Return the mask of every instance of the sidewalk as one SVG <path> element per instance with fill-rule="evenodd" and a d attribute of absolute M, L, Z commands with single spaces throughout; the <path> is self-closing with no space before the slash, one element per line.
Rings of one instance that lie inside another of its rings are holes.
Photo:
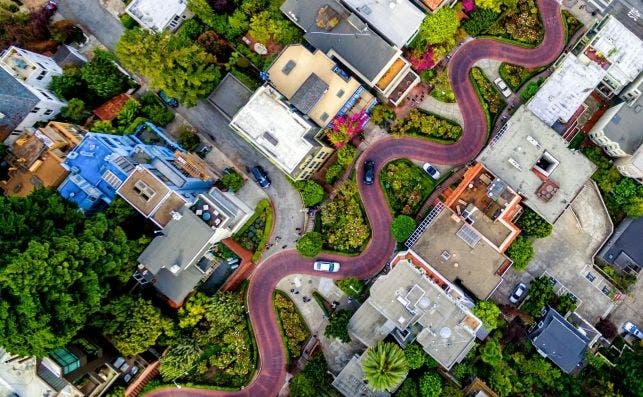
<path fill-rule="evenodd" d="M 463 119 L 459 107 L 457 103 L 449 103 L 440 101 L 434 98 L 430 95 L 426 95 L 424 99 L 420 104 L 419 107 L 424 110 L 455 122 L 462 126 L 463 124 Z"/>

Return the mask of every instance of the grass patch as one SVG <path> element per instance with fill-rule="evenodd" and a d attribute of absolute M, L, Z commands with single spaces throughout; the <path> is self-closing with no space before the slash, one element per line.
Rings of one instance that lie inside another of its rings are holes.
<path fill-rule="evenodd" d="M 312 291 L 312 295 L 314 299 L 321 308 L 324 313 L 326 316 L 330 316 L 331 312 L 331 306 L 329 302 L 317 291 Z"/>
<path fill-rule="evenodd" d="M 268 199 L 263 199 L 258 203 L 254 213 L 251 217 L 238 232 L 231 237 L 245 248 L 253 252 L 252 260 L 255 261 L 259 260 L 271 233 L 274 220 L 274 215 L 270 203 Z"/>
<path fill-rule="evenodd" d="M 587 136 L 584 133 L 579 131 L 573 138 L 570 142 L 569 146 L 569 149 L 575 149 L 577 150 L 581 148 L 581 145 Z"/>
<path fill-rule="evenodd" d="M 301 355 L 305 343 L 309 338 L 311 334 L 301 314 L 294 303 L 287 294 L 279 290 L 275 290 L 273 294 L 273 305 L 276 312 L 282 338 L 286 351 L 286 356 L 289 362 L 298 359 Z"/>
<path fill-rule="evenodd" d="M 423 169 L 406 159 L 398 159 L 387 164 L 382 170 L 380 176 L 380 183 L 385 193 L 389 207 L 394 216 L 403 214 L 413 217 L 417 214 L 422 205 L 433 191 L 438 184 L 426 174 Z"/>
<path fill-rule="evenodd" d="M 471 71 L 470 78 L 479 99 L 484 109 L 487 121 L 487 129 L 489 132 L 496 120 L 506 105 L 506 104 L 500 93 L 493 85 L 489 79 L 485 75 L 480 68 L 474 67 Z"/>

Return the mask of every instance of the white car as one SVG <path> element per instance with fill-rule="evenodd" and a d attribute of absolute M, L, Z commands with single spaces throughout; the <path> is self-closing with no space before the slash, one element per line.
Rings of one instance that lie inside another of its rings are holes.
<path fill-rule="evenodd" d="M 512 304 L 515 304 L 519 302 L 524 295 L 527 289 L 526 285 L 522 283 L 519 283 L 515 288 L 509 299 Z"/>
<path fill-rule="evenodd" d="M 636 325 L 629 321 L 624 324 L 624 329 L 630 334 L 638 338 L 639 339 L 643 339 L 643 333 Z"/>
<path fill-rule="evenodd" d="M 501 90 L 503 90 L 507 88 L 507 86 L 500 76 L 499 78 L 495 79 L 494 82 Z"/>
<path fill-rule="evenodd" d="M 423 168 L 426 173 L 434 179 L 437 180 L 440 178 L 440 172 L 433 166 L 429 163 L 424 163 Z"/>
<path fill-rule="evenodd" d="M 313 268 L 315 271 L 326 272 L 338 272 L 340 269 L 340 262 L 321 260 L 319 260 L 314 262 L 314 264 Z"/>

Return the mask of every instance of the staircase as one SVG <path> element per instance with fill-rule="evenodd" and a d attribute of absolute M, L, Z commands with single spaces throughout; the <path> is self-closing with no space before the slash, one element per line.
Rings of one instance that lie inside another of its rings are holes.
<path fill-rule="evenodd" d="M 159 374 L 160 361 L 156 361 L 149 365 L 127 388 L 124 394 L 125 397 L 135 397 L 139 395 L 139 394 L 151 379 L 155 377 Z"/>

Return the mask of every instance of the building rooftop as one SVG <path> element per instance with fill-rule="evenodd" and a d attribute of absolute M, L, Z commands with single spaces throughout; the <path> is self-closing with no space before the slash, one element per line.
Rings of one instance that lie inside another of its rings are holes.
<path fill-rule="evenodd" d="M 476 336 L 476 332 L 482 325 L 481 321 L 468 310 L 457 297 L 462 297 L 457 291 L 451 291 L 452 287 L 437 275 L 433 269 L 426 264 L 421 271 L 411 260 L 405 258 L 396 261 L 388 274 L 379 277 L 371 287 L 369 298 L 349 321 L 349 331 L 364 343 L 371 345 L 381 339 L 375 339 L 371 334 L 381 334 L 379 324 L 386 320 L 384 327 L 399 330 L 401 334 L 412 333 L 424 350 L 443 366 L 448 369 L 463 358 L 473 346 Z M 424 269 L 430 271 L 431 278 Z"/>
<path fill-rule="evenodd" d="M 63 44 L 59 46 L 56 52 L 51 58 L 61 67 L 74 66 L 81 66 L 88 62 L 85 56 L 83 55 L 74 48 L 68 45 Z"/>
<path fill-rule="evenodd" d="M 361 356 L 354 355 L 351 359 L 333 381 L 332 384 L 344 397 L 387 397 L 391 394 L 387 392 L 375 392 L 369 388 L 364 379 L 362 368 L 362 361 L 366 353 L 365 351 Z"/>
<path fill-rule="evenodd" d="M 310 52 L 304 45 L 296 44 L 287 47 L 274 62 L 268 71 L 271 84 L 302 112 L 307 114 L 314 122 L 323 127 L 329 124 L 335 116 L 361 87 L 358 81 L 352 77 L 348 77 L 338 71 L 336 63 L 321 51 Z M 323 81 L 325 88 L 314 97 L 314 103 L 308 106 L 301 105 L 298 98 L 303 92 L 307 92 L 310 79 Z"/>
<path fill-rule="evenodd" d="M 583 154 L 567 149 L 568 143 L 553 130 L 545 125 L 522 105 L 507 123 L 505 131 L 491 142 L 481 153 L 478 158 L 493 174 L 500 178 L 525 198 L 524 203 L 538 213 L 550 223 L 554 223 L 579 192 L 585 182 L 590 178 L 596 167 Z"/>
<path fill-rule="evenodd" d="M 567 321 L 557 312 L 553 309 L 549 308 L 544 318 L 539 322 L 536 330 L 529 335 L 533 344 L 543 356 L 547 357 L 565 372 L 569 374 L 581 364 L 584 358 L 584 353 L 589 342 L 587 338 Z"/>
<path fill-rule="evenodd" d="M 0 66 L 0 139 L 6 138 L 22 121 L 40 101 L 36 95 L 32 93 L 29 89 L 15 78 L 7 71 Z"/>
<path fill-rule="evenodd" d="M 643 69 L 643 42 L 616 18 L 609 16 L 602 23 L 600 30 L 592 40 L 590 46 L 600 54 L 601 58 L 606 59 L 609 63 L 607 70 L 611 77 L 617 81 L 620 85 L 624 85 L 636 79 Z"/>
<path fill-rule="evenodd" d="M 383 71 L 390 64 L 399 56 L 400 51 L 392 47 L 382 38 L 370 29 L 363 21 L 336 2 L 325 0 L 285 0 L 280 8 L 285 15 L 292 20 L 305 31 L 304 38 L 316 48 L 330 55 L 335 56 L 367 81 L 374 82 Z"/>
<path fill-rule="evenodd" d="M 626 217 L 616 229 L 606 244 L 599 253 L 600 259 L 618 268 L 622 271 L 631 271 L 637 276 L 643 266 L 643 246 L 641 243 L 641 236 L 643 236 L 643 218 L 632 219 Z"/>
<path fill-rule="evenodd" d="M 245 139 L 250 141 L 256 146 L 268 157 L 273 160 L 288 173 L 295 171 L 297 167 L 315 147 L 309 140 L 311 135 L 319 130 L 303 118 L 290 110 L 286 104 L 280 100 L 280 96 L 272 87 L 264 86 L 256 91 L 245 106 L 237 113 L 231 121 L 231 125 L 237 128 Z"/>
<path fill-rule="evenodd" d="M 175 16 L 183 14 L 187 7 L 187 0 L 164 0 L 161 7 L 157 0 L 134 0 L 127 6 L 126 11 L 139 20 L 144 26 L 157 32 L 162 31 L 171 21 Z"/>
<path fill-rule="evenodd" d="M 110 121 L 117 117 L 118 114 L 126 103 L 133 98 L 128 94 L 122 93 L 113 97 L 96 108 L 93 112 L 100 120 Z"/>
<path fill-rule="evenodd" d="M 606 9 L 604 14 L 607 15 L 607 14 L 611 15 L 624 25 L 628 30 L 636 35 L 639 39 L 643 40 L 643 18 L 641 18 L 641 13 L 643 11 L 640 0 L 613 0 Z"/>
<path fill-rule="evenodd" d="M 232 119 L 237 112 L 245 105 L 254 93 L 240 81 L 229 72 L 222 80 L 213 92 L 208 96 L 208 100 L 221 112 L 223 113 L 228 120 Z"/>
<path fill-rule="evenodd" d="M 308 76 L 308 77 L 289 100 L 295 107 L 305 114 L 309 113 L 316 105 L 328 90 L 329 86 L 318 76 L 314 72 Z"/>
<path fill-rule="evenodd" d="M 619 109 L 605 126 L 602 130 L 606 137 L 615 142 L 617 142 L 622 150 L 627 153 L 634 153 L 643 143 L 643 128 L 641 128 L 641 120 L 643 120 L 643 101 L 640 96 L 634 103 L 630 104 L 624 102 L 618 105 Z"/>
<path fill-rule="evenodd" d="M 556 121 L 560 120 L 565 123 L 570 119 L 604 77 L 607 72 L 597 64 L 589 60 L 583 62 L 573 54 L 569 53 L 564 60 L 540 88 L 536 94 L 527 104 L 528 109 L 538 116 L 547 126 L 552 126 Z"/>
<path fill-rule="evenodd" d="M 372 27 L 391 43 L 398 48 L 402 48 L 414 37 L 420 26 L 425 16 L 423 12 L 408 0 L 344 0 L 344 2 Z"/>
<path fill-rule="evenodd" d="M 497 287 L 502 281 L 501 270 L 504 269 L 509 260 L 494 247 L 482 238 L 478 232 L 450 209 L 446 208 L 438 210 L 434 218 L 412 247 L 415 252 L 446 278 L 456 284 L 460 284 L 480 299 L 486 299 Z"/>

